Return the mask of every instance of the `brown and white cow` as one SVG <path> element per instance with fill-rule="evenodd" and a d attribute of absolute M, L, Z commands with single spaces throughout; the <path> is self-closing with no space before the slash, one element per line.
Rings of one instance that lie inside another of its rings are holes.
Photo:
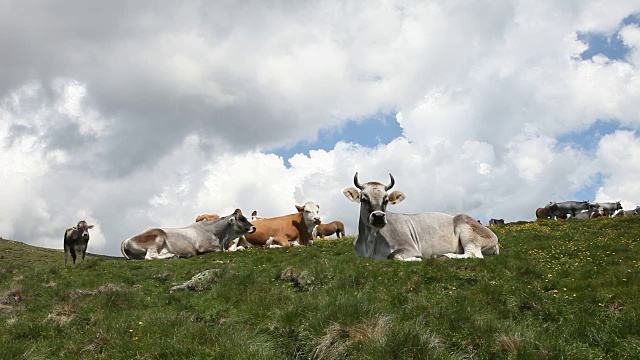
<path fill-rule="evenodd" d="M 390 259 L 406 261 L 420 261 L 424 258 L 438 257 L 461 258 L 477 257 L 478 258 L 499 253 L 498 237 L 488 228 L 481 225 L 469 215 L 462 214 L 454 215 L 435 212 L 411 214 L 403 214 L 393 213 L 386 210 L 388 204 L 397 204 L 405 199 L 406 195 L 399 191 L 387 192 L 396 184 L 393 177 L 390 173 L 391 183 L 387 185 L 377 182 L 359 183 L 357 171 L 353 180 L 356 188 L 351 187 L 343 190 L 343 194 L 350 200 L 360 204 L 358 235 L 353 245 L 357 255 L 377 259 Z"/>
<path fill-rule="evenodd" d="M 318 237 L 322 239 L 326 236 L 336 234 L 337 239 L 345 236 L 344 224 L 339 221 L 334 221 L 326 224 L 321 224 L 315 227 L 312 233 L 314 239 Z"/>
<path fill-rule="evenodd" d="M 194 223 L 182 228 L 157 228 L 149 229 L 122 242 L 121 247 L 122 254 L 128 259 L 150 259 L 184 258 L 220 250 L 227 247 L 229 242 L 245 234 L 254 232 L 255 228 L 243 215 L 240 209 L 236 209 L 233 214 L 214 220 L 207 220 Z"/>
<path fill-rule="evenodd" d="M 318 214 L 320 206 L 310 201 L 301 206 L 296 205 L 297 213 L 277 217 L 258 220 L 252 222 L 257 230 L 253 233 L 244 235 L 240 241 L 240 245 L 262 246 L 277 247 L 282 247 L 306 245 L 307 246 L 312 244 L 311 232 L 315 226 L 320 224 L 321 220 Z"/>
<path fill-rule="evenodd" d="M 203 214 L 198 216 L 197 217 L 195 221 L 195 222 L 199 222 L 205 220 L 215 220 L 220 218 L 220 215 L 218 214 Z"/>
<path fill-rule="evenodd" d="M 88 225 L 85 220 L 80 220 L 75 227 L 68 228 L 65 230 L 64 239 L 65 265 L 67 265 L 69 253 L 71 256 L 74 264 L 75 264 L 77 255 L 76 252 L 80 252 L 81 254 L 82 261 L 84 261 L 88 242 L 90 238 L 88 230 L 93 228 L 93 225 Z"/>

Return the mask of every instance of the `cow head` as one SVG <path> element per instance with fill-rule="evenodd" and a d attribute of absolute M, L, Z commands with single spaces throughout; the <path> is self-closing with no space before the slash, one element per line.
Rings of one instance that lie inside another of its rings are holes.
<path fill-rule="evenodd" d="M 296 205 L 296 208 L 299 213 L 302 213 L 305 224 L 310 231 L 312 230 L 314 226 L 321 224 L 321 219 L 319 215 L 319 206 L 312 201 L 308 201 L 302 206 Z"/>
<path fill-rule="evenodd" d="M 242 213 L 241 209 L 236 209 L 234 213 L 229 216 L 228 219 L 229 223 L 233 225 L 235 233 L 242 234 L 255 232 L 256 230 L 255 226 L 252 225 Z"/>
<path fill-rule="evenodd" d="M 82 239 L 89 239 L 89 234 L 88 230 L 93 228 L 95 226 L 93 225 L 88 225 L 88 223 L 84 220 L 80 220 L 76 226 L 77 232 Z"/>
<path fill-rule="evenodd" d="M 360 213 L 360 219 L 365 225 L 374 227 L 379 229 L 384 227 L 387 223 L 386 214 L 386 208 L 389 203 L 394 204 L 399 203 L 405 199 L 406 195 L 400 191 L 394 191 L 387 195 L 387 191 L 394 187 L 395 181 L 394 177 L 390 174 L 391 183 L 387 185 L 377 182 L 368 182 L 362 185 L 358 180 L 358 173 L 356 172 L 354 178 L 354 184 L 356 188 L 351 187 L 343 190 L 343 194 L 350 200 L 361 204 Z"/>

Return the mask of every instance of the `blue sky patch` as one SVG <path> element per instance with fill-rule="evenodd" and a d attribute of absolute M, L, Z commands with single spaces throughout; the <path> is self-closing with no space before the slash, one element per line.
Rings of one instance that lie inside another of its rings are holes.
<path fill-rule="evenodd" d="M 577 147 L 586 151 L 593 151 L 597 147 L 599 142 L 603 136 L 613 133 L 618 130 L 634 130 L 630 128 L 622 126 L 617 120 L 598 120 L 586 129 L 578 132 L 573 132 L 557 137 L 558 142 L 557 147 L 561 148 L 566 145 L 570 145 L 574 147 Z"/>
<path fill-rule="evenodd" d="M 595 55 L 602 54 L 613 60 L 623 60 L 629 52 L 630 48 L 626 47 L 619 36 L 619 29 L 612 34 L 581 32 L 578 33 L 578 40 L 579 40 L 588 44 L 589 48 L 580 54 L 582 59 L 590 59 Z M 634 14 L 623 19 L 619 28 L 631 24 L 640 24 L 640 14 Z"/>
<path fill-rule="evenodd" d="M 287 167 L 291 166 L 287 160 L 297 153 L 308 155 L 310 150 L 315 150 L 322 149 L 327 151 L 332 150 L 337 142 L 341 141 L 353 143 L 372 148 L 383 144 L 387 144 L 398 137 L 402 136 L 402 129 L 397 121 L 394 113 L 379 113 L 359 121 L 348 121 L 343 127 L 323 129 L 319 131 L 318 138 L 316 142 L 301 141 L 291 147 L 282 147 L 266 151 L 281 156 L 284 160 Z"/>

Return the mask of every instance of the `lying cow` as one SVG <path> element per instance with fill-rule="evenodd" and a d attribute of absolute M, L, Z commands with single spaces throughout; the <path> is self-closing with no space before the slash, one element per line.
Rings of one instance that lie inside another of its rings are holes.
<path fill-rule="evenodd" d="M 336 234 L 337 239 L 345 236 L 344 224 L 339 221 L 334 221 L 329 223 L 317 225 L 313 230 L 312 235 L 313 240 L 319 236 L 322 240 L 326 236 Z"/>
<path fill-rule="evenodd" d="M 592 210 L 587 210 L 577 213 L 576 216 L 569 218 L 572 219 L 593 219 L 601 216 L 601 210 L 599 209 L 590 209 Z"/>
<path fill-rule="evenodd" d="M 74 265 L 77 257 L 77 252 L 80 252 L 82 260 L 84 262 L 88 242 L 90 238 L 88 230 L 93 228 L 93 225 L 88 225 L 85 220 L 81 220 L 73 227 L 65 229 L 64 240 L 65 266 L 67 265 L 69 253 L 71 255 Z"/>
<path fill-rule="evenodd" d="M 493 219 L 493 218 L 489 220 L 489 225 L 495 225 L 493 226 L 501 225 L 505 225 L 505 223 L 504 219 Z"/>
<path fill-rule="evenodd" d="M 220 250 L 226 248 L 229 242 L 247 233 L 253 233 L 256 229 L 243 215 L 240 209 L 236 209 L 233 214 L 214 220 L 197 222 L 182 228 L 157 228 L 149 229 L 122 242 L 121 251 L 126 259 L 150 259 L 184 258 Z"/>
<path fill-rule="evenodd" d="M 633 210 L 621 210 L 624 211 L 624 216 L 632 216 L 640 214 L 640 206 L 635 206 L 637 207 Z"/>
<path fill-rule="evenodd" d="M 279 247 L 306 245 L 312 245 L 311 233 L 315 225 L 320 225 L 319 206 L 310 200 L 302 206 L 296 205 L 297 213 L 278 217 L 263 219 L 252 222 L 256 228 L 255 232 L 244 236 L 240 241 L 240 245 Z"/>
<path fill-rule="evenodd" d="M 215 220 L 220 218 L 220 215 L 216 214 L 203 214 L 198 216 L 197 217 L 195 221 L 195 222 L 199 222 L 205 220 Z"/>
<path fill-rule="evenodd" d="M 595 208 L 599 208 L 605 210 L 609 213 L 609 216 L 614 216 L 618 210 L 622 210 L 623 208 L 620 201 L 616 202 L 604 202 L 600 203 L 600 202 L 591 203 L 590 205 Z"/>
<path fill-rule="evenodd" d="M 350 187 L 343 190 L 344 195 L 350 200 L 360 204 L 358 236 L 353 245 L 357 255 L 377 259 L 390 259 L 408 261 L 419 261 L 425 258 L 442 256 L 456 258 L 482 257 L 499 253 L 498 238 L 490 229 L 481 225 L 470 216 L 464 214 L 452 215 L 439 212 L 411 214 L 399 214 L 386 211 L 387 205 L 401 203 L 407 196 L 399 191 L 388 192 L 395 184 L 394 177 L 390 174 L 391 182 L 388 186 L 378 182 L 359 183 L 357 171 L 354 177 L 355 188 Z"/>

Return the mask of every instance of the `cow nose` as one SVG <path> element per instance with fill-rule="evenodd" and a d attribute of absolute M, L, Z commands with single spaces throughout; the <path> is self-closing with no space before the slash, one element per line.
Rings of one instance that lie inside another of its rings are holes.
<path fill-rule="evenodd" d="M 386 225 L 386 215 L 384 212 L 380 211 L 375 211 L 371 213 L 370 218 L 370 223 L 375 226 L 382 226 Z"/>
<path fill-rule="evenodd" d="M 314 217 L 314 223 L 319 224 L 321 223 L 321 218 L 319 217 Z"/>

